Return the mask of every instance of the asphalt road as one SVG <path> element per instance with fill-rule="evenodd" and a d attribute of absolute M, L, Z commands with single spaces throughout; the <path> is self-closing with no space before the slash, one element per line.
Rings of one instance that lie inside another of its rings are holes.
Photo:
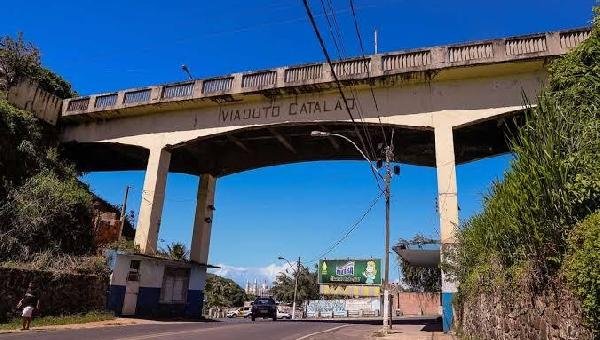
<path fill-rule="evenodd" d="M 111 339 L 130 340 L 163 339 L 212 339 L 216 340 L 229 339 L 241 339 L 245 340 L 260 339 L 294 340 L 315 339 L 334 339 L 336 332 L 343 329 L 348 333 L 356 334 L 356 339 L 362 339 L 378 326 L 367 324 L 353 324 L 342 322 L 330 322 L 280 321 L 260 320 L 254 321 L 239 319 L 233 320 L 202 322 L 152 324 L 123 326 L 110 326 L 86 329 L 48 330 L 18 332 L 6 334 L 0 334 L 0 339 L 12 339 L 16 340 L 27 339 L 83 340 Z M 355 327 L 356 331 L 349 332 L 349 327 Z M 344 340 L 349 340 L 354 337 L 343 336 Z"/>

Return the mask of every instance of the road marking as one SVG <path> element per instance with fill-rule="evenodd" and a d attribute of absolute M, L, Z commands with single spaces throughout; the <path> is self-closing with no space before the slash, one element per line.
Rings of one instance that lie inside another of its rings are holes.
<path fill-rule="evenodd" d="M 316 335 L 319 334 L 331 332 L 342 328 L 345 327 L 350 326 L 348 325 L 340 325 L 342 326 L 337 326 L 326 330 L 315 332 L 301 337 L 296 339 L 297 340 L 302 340 Z"/>

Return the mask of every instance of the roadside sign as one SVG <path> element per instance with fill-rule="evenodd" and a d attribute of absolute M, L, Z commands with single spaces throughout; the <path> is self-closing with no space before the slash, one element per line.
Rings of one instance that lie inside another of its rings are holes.
<path fill-rule="evenodd" d="M 348 259 L 344 260 L 319 260 L 319 284 L 340 285 L 381 285 L 382 281 L 381 272 L 381 259 Z"/>

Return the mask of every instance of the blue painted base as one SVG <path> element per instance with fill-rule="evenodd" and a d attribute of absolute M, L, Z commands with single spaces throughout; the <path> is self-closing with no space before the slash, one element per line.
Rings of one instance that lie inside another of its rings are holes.
<path fill-rule="evenodd" d="M 159 306 L 160 294 L 161 288 L 147 287 L 139 287 L 136 309 L 136 315 L 143 316 L 155 316 L 160 314 Z"/>
<path fill-rule="evenodd" d="M 107 309 L 114 312 L 117 316 L 121 315 L 125 295 L 126 291 L 126 287 L 122 285 L 110 285 L 108 294 L 107 299 Z"/>
<path fill-rule="evenodd" d="M 201 318 L 202 316 L 204 292 L 200 290 L 188 290 L 187 295 L 187 301 L 185 311 L 185 316 L 189 318 Z"/>
<path fill-rule="evenodd" d="M 452 304 L 454 297 L 455 293 L 446 292 L 442 292 L 442 311 L 443 331 L 446 332 L 450 331 L 452 329 L 453 321 L 453 304 Z"/>

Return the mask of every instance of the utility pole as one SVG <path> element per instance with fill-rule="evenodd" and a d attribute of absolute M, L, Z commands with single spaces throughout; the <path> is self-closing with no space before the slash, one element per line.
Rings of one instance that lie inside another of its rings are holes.
<path fill-rule="evenodd" d="M 391 162 L 394 158 L 392 145 L 385 146 L 385 166 L 386 168 L 385 179 L 385 247 L 384 251 L 385 253 L 385 264 L 383 285 L 384 299 L 384 305 L 383 326 L 385 331 L 392 329 L 391 318 L 391 310 L 389 288 L 389 251 L 390 229 L 390 207 L 391 185 L 392 171 Z"/>
<path fill-rule="evenodd" d="M 124 197 L 121 209 L 120 218 L 119 230 L 118 235 L 118 241 L 122 240 L 121 239 L 122 233 L 124 227 L 126 210 L 126 206 L 127 202 L 128 194 L 130 187 L 131 186 L 127 185 L 125 191 Z"/>
<path fill-rule="evenodd" d="M 298 259 L 296 269 L 295 282 L 294 293 L 292 311 L 292 319 L 295 319 L 296 306 L 297 292 L 298 285 L 298 281 L 300 266 L 300 257 L 298 257 Z"/>
<path fill-rule="evenodd" d="M 384 276 L 382 284 L 384 298 L 383 313 L 383 329 L 385 333 L 390 330 L 392 325 L 391 320 L 391 307 L 389 289 L 389 261 L 390 219 L 390 209 L 391 187 L 391 181 L 393 174 L 399 175 L 399 167 L 394 166 L 392 171 L 391 163 L 394 159 L 393 145 L 394 133 L 392 129 L 391 143 L 384 148 L 385 156 L 385 176 L 381 176 L 373 166 L 371 161 L 364 153 L 357 144 L 347 137 L 341 134 L 319 131 L 312 131 L 310 136 L 319 137 L 336 136 L 344 139 L 352 144 L 361 155 L 369 164 L 375 173 L 381 178 L 383 178 L 385 186 L 383 190 L 385 197 L 386 210 L 385 211 L 385 242 L 384 247 L 385 263 Z M 376 180 L 379 180 L 376 175 Z"/>

